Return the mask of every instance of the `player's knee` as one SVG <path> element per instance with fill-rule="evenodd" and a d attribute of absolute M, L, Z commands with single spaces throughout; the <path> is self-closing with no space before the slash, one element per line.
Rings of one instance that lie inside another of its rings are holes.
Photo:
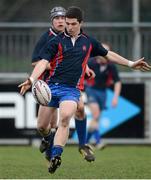
<path fill-rule="evenodd" d="M 98 113 L 96 114 L 94 114 L 93 118 L 97 120 L 98 118 L 99 120 L 100 114 Z"/>
<path fill-rule="evenodd" d="M 67 116 L 62 118 L 61 119 L 61 123 L 59 124 L 63 127 L 68 127 L 69 125 L 70 118 Z"/>
<path fill-rule="evenodd" d="M 85 118 L 85 114 L 84 107 L 82 105 L 80 108 L 79 106 L 75 114 L 75 118 L 78 119 L 83 120 Z"/>

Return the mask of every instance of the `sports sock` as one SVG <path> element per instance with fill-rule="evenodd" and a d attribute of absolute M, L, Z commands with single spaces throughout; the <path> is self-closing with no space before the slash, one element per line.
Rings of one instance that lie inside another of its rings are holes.
<path fill-rule="evenodd" d="M 93 134 L 93 132 L 92 131 L 88 131 L 87 136 L 86 143 L 90 143 L 89 142 Z"/>
<path fill-rule="evenodd" d="M 94 136 L 96 144 L 96 145 L 100 143 L 100 137 L 99 130 L 97 129 L 93 131 Z"/>
<path fill-rule="evenodd" d="M 87 123 L 86 116 L 83 120 L 79 120 L 75 118 L 75 125 L 77 132 L 79 142 L 79 146 L 82 146 L 86 144 L 86 121 Z"/>
<path fill-rule="evenodd" d="M 61 156 L 61 155 L 63 151 L 63 147 L 58 145 L 56 145 L 52 147 L 52 153 L 51 158 L 55 157 L 56 156 Z"/>
<path fill-rule="evenodd" d="M 52 155 L 52 149 L 54 141 L 54 137 L 56 132 L 56 129 L 52 130 L 54 129 L 52 129 L 50 134 L 47 140 L 46 139 L 44 140 L 49 141 L 50 145 L 49 144 L 49 148 L 47 148 L 45 153 L 47 154 L 45 155 L 51 159 Z"/>

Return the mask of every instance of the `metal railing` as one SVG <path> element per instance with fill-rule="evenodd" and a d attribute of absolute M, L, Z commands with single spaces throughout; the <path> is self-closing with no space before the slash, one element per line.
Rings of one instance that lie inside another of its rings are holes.
<path fill-rule="evenodd" d="M 41 34 L 49 28 L 49 23 L 0 23 L 0 72 L 30 72 L 31 68 L 31 57 L 34 46 L 36 42 L 39 38 Z M 134 59 L 140 56 L 144 56 L 146 59 L 150 59 L 151 55 L 151 48 L 150 44 L 151 34 L 151 23 L 108 23 L 93 23 L 89 22 L 84 24 L 84 29 L 88 34 L 93 36 L 102 42 L 107 42 L 111 44 L 113 50 L 121 55 L 130 59 L 134 58 Z M 125 71 L 126 69 L 121 68 L 121 71 Z M 137 36 L 136 33 L 136 26 L 137 28 Z M 140 46 L 142 48 L 139 50 Z"/>

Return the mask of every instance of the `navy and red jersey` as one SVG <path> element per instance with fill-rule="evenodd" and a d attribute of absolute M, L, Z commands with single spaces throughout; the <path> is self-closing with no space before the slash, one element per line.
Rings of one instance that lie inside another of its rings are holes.
<path fill-rule="evenodd" d="M 84 34 L 81 32 L 78 37 L 75 41 L 68 35 L 66 31 L 65 32 L 60 34 L 48 42 L 48 44 L 42 50 L 40 54 L 41 59 L 45 59 L 49 61 L 51 64 L 50 76 L 49 83 L 60 83 L 75 87 L 81 90 L 83 90 L 84 86 L 84 78 L 86 67 L 86 65 L 90 56 L 106 56 L 108 52 L 105 48 L 103 48 L 101 44 L 97 41 Z"/>
<path fill-rule="evenodd" d="M 50 40 L 59 34 L 56 32 L 51 28 L 43 34 L 40 38 L 38 42 L 36 44 L 32 54 L 32 63 L 39 61 L 41 59 L 40 54 L 40 52 L 48 42 Z M 46 81 L 49 76 L 49 71 L 47 70 L 38 78 L 41 79 L 42 79 Z"/>
<path fill-rule="evenodd" d="M 110 62 L 104 64 L 100 62 L 97 61 L 95 57 L 94 58 L 90 58 L 88 62 L 89 68 L 90 68 L 94 71 L 96 75 L 94 79 L 87 80 L 86 82 L 86 86 L 88 86 L 92 87 L 96 89 L 103 89 L 101 90 L 105 89 L 111 85 L 119 81 L 120 81 L 120 79 L 118 71 L 116 65 Z"/>

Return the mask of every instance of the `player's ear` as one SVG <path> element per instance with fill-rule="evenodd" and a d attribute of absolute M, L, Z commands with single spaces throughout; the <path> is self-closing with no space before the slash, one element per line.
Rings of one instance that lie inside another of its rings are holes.
<path fill-rule="evenodd" d="M 84 22 L 83 21 L 79 22 L 80 26 L 80 27 L 84 25 L 83 24 Z"/>

